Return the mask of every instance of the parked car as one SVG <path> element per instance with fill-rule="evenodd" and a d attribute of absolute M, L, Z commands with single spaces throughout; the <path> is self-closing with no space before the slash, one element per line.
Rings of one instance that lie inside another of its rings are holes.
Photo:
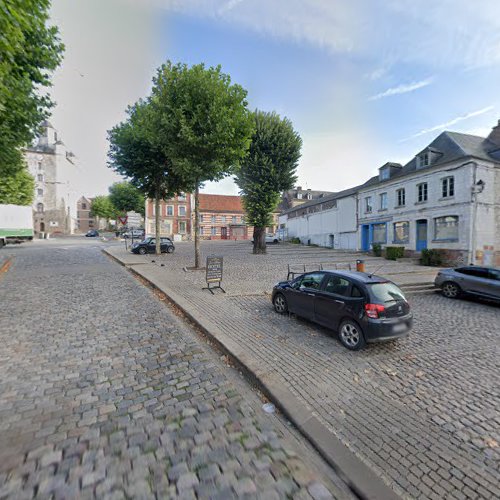
<path fill-rule="evenodd" d="M 279 313 L 290 312 L 338 332 L 340 340 L 345 347 L 351 350 L 361 349 L 367 342 L 376 342 L 395 339 L 410 333 L 413 323 L 413 315 L 402 291 L 392 282 L 382 277 L 355 271 L 331 271 L 328 270 L 306 273 L 290 281 L 284 281 L 273 286 L 272 301 L 275 311 Z"/>
<path fill-rule="evenodd" d="M 144 230 L 142 229 L 133 229 L 123 233 L 123 237 L 126 239 L 132 238 L 136 239 L 140 238 L 144 238 Z"/>
<path fill-rule="evenodd" d="M 99 236 L 99 232 L 96 230 L 90 230 L 84 235 L 87 237 L 97 237 Z"/>
<path fill-rule="evenodd" d="M 279 237 L 276 235 L 270 234 L 266 234 L 265 237 L 265 243 L 268 244 L 278 244 L 280 241 Z M 253 238 L 251 241 L 253 245 Z"/>
<path fill-rule="evenodd" d="M 149 253 L 155 253 L 156 247 L 156 237 L 148 237 L 140 242 L 134 243 L 131 248 L 131 252 L 137 254 L 143 255 Z M 171 239 L 166 237 L 160 237 L 161 253 L 171 253 L 176 249 Z"/>
<path fill-rule="evenodd" d="M 443 269 L 439 271 L 435 279 L 435 285 L 442 290 L 442 294 L 448 298 L 457 298 L 464 294 L 499 300 L 500 300 L 500 269 L 491 267 L 471 266 L 463 266 L 465 267 Z"/>

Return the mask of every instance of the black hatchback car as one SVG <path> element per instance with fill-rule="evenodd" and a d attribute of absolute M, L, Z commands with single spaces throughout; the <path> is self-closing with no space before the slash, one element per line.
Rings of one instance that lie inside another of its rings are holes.
<path fill-rule="evenodd" d="M 393 282 L 381 277 L 353 271 L 330 271 L 326 270 L 303 274 L 293 280 L 281 282 L 273 287 L 272 300 L 276 312 L 281 313 L 290 312 L 337 331 L 342 344 L 350 350 L 359 350 L 368 342 L 376 342 L 394 339 L 409 334 L 412 328 L 413 318 L 410 307 L 401 290 Z"/>
<path fill-rule="evenodd" d="M 131 252 L 137 254 L 143 255 L 149 253 L 155 253 L 156 247 L 156 238 L 152 237 L 146 237 L 143 241 L 133 244 L 131 248 Z M 171 239 L 166 237 L 160 238 L 161 253 L 171 253 L 176 249 Z"/>

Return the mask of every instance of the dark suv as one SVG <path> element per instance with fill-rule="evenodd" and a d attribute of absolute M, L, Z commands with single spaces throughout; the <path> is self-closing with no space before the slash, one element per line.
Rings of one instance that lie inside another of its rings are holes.
<path fill-rule="evenodd" d="M 156 247 L 156 238 L 152 237 L 146 237 L 143 241 L 133 244 L 130 252 L 143 255 L 149 253 L 155 253 Z M 171 239 L 167 237 L 161 237 L 160 239 L 161 253 L 171 253 L 176 249 Z"/>
<path fill-rule="evenodd" d="M 273 287 L 272 300 L 276 312 L 281 313 L 290 312 L 337 331 L 344 346 L 352 350 L 357 350 L 363 347 L 366 342 L 374 342 L 390 340 L 406 335 L 411 331 L 413 318 L 409 305 L 400 289 L 393 283 L 384 278 L 354 271 L 330 271 L 326 270 L 303 274 L 291 281 L 280 282 Z"/>

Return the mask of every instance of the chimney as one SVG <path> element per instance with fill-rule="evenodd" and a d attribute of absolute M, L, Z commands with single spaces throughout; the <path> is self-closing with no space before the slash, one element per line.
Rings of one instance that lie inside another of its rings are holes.
<path fill-rule="evenodd" d="M 487 139 L 499 146 L 500 146 L 500 120 L 499 120 L 497 125 L 493 127 L 493 128 L 490 134 Z"/>

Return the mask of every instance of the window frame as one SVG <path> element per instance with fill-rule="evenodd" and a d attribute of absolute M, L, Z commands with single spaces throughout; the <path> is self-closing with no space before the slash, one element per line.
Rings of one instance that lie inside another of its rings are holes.
<path fill-rule="evenodd" d="M 457 215 L 444 215 L 446 216 L 434 217 L 433 220 L 433 241 L 438 242 L 455 242 L 459 241 L 459 237 L 460 233 L 459 231 L 460 221 L 460 217 Z M 437 231 L 438 220 L 445 219 L 449 217 L 454 218 L 456 223 L 455 225 L 456 229 L 456 237 L 450 238 L 438 238 Z"/>
<path fill-rule="evenodd" d="M 397 243 L 400 244 L 405 243 L 409 243 L 410 235 L 410 221 L 398 221 L 393 223 L 393 243 Z M 406 224 L 407 228 L 407 234 L 406 239 L 402 240 L 397 239 L 397 236 L 396 225 L 400 225 L 398 224 Z"/>
<path fill-rule="evenodd" d="M 388 208 L 388 193 L 386 192 L 382 192 L 384 193 L 380 193 L 379 196 L 380 210 L 387 210 Z"/>
<path fill-rule="evenodd" d="M 186 205 L 178 205 L 178 216 L 181 217 L 186 217 L 187 212 Z M 184 213 L 181 213 L 181 209 L 182 209 Z"/>
<path fill-rule="evenodd" d="M 417 184 L 417 203 L 424 203 L 428 201 L 428 182 L 424 182 Z"/>
<path fill-rule="evenodd" d="M 365 202 L 365 213 L 372 213 L 373 211 L 373 207 L 371 203 L 372 199 L 372 196 L 368 196 L 364 198 Z"/>
<path fill-rule="evenodd" d="M 179 221 L 178 226 L 179 235 L 180 234 L 186 234 L 187 232 L 187 222 L 185 221 Z M 183 229 L 180 228 L 184 227 L 183 228 Z"/>
<path fill-rule="evenodd" d="M 165 211 L 165 215 L 168 217 L 173 217 L 174 215 L 174 206 L 172 205 L 166 205 Z M 170 211 L 171 213 L 168 212 Z M 169 210 L 170 209 L 172 210 Z"/>
<path fill-rule="evenodd" d="M 442 199 L 446 199 L 453 198 L 455 194 L 455 187 L 454 176 L 446 176 L 448 177 L 441 178 L 441 197 Z"/>
<path fill-rule="evenodd" d="M 406 206 L 406 189 L 404 188 L 400 188 L 396 190 L 396 208 Z M 401 202 L 402 199 L 402 204 Z"/>

